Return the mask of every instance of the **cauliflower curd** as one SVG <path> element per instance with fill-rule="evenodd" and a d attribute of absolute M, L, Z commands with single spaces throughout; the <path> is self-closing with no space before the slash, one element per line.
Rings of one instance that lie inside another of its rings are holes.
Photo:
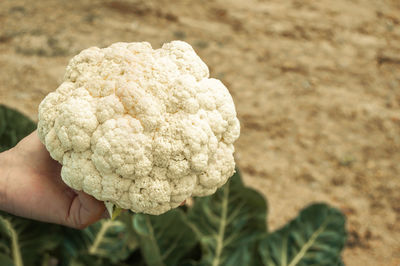
<path fill-rule="evenodd" d="M 212 194 L 232 176 L 235 168 L 233 143 L 239 137 L 240 127 L 232 98 L 226 87 L 219 80 L 210 78 L 208 67 L 196 54 L 190 45 L 181 41 L 173 41 L 153 50 L 150 44 L 145 42 L 131 43 L 116 43 L 104 49 L 94 47 L 84 50 L 70 61 L 62 84 L 42 101 L 39 107 L 38 134 L 53 158 L 62 164 L 61 177 L 66 184 L 76 190 L 82 190 L 98 199 L 138 213 L 161 214 L 177 206 L 190 196 L 203 196 Z"/>

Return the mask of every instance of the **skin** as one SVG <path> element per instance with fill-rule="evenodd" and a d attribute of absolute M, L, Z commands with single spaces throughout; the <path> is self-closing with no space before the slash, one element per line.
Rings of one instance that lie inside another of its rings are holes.
<path fill-rule="evenodd" d="M 45 147 L 40 141 L 35 131 L 24 139 L 14 148 L 0 154 L 0 209 L 15 215 L 46 222 L 60 224 L 75 228 L 82 229 L 102 218 L 107 216 L 103 202 L 97 200 L 91 196 L 81 192 L 73 190 L 63 183 L 61 176 L 61 165 L 52 159 Z"/>

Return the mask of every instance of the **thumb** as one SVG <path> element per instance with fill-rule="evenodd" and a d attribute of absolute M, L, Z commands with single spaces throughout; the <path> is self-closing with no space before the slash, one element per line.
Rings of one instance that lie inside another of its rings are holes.
<path fill-rule="evenodd" d="M 72 199 L 68 215 L 66 219 L 66 225 L 72 227 L 79 229 L 83 229 L 101 219 L 105 209 L 104 203 L 95 199 L 95 198 L 81 191 L 77 191 L 75 197 Z"/>

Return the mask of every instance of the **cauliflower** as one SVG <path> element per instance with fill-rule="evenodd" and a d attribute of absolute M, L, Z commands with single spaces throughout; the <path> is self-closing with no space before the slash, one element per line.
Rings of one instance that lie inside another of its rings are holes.
<path fill-rule="evenodd" d="M 116 43 L 104 49 L 94 47 L 84 50 L 70 61 L 62 84 L 42 101 L 39 107 L 38 135 L 52 157 L 62 165 L 61 175 L 64 182 L 74 190 L 82 190 L 100 200 L 137 213 L 160 214 L 178 206 L 188 197 L 210 195 L 225 183 L 235 170 L 233 142 L 239 137 L 240 127 L 232 98 L 228 90 L 219 80 L 210 78 L 208 67 L 196 54 L 190 45 L 179 40 L 164 44 L 160 49 L 153 50 L 148 42 L 126 43 Z"/>

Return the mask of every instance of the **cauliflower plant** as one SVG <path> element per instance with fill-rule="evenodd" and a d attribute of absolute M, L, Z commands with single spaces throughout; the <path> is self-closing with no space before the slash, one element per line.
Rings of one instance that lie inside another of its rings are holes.
<path fill-rule="evenodd" d="M 233 143 L 239 137 L 240 127 L 232 98 L 227 89 L 219 80 L 210 78 L 208 67 L 196 54 L 190 45 L 181 41 L 173 41 L 153 50 L 150 44 L 145 42 L 131 43 L 116 43 L 104 49 L 94 47 L 84 50 L 70 61 L 62 84 L 42 101 L 39 107 L 38 134 L 53 158 L 62 164 L 61 177 L 66 184 L 76 190 L 82 190 L 98 199 L 138 213 L 161 214 L 180 205 L 187 197 L 211 195 L 234 174 L 235 164 L 233 155 L 234 149 Z"/>

